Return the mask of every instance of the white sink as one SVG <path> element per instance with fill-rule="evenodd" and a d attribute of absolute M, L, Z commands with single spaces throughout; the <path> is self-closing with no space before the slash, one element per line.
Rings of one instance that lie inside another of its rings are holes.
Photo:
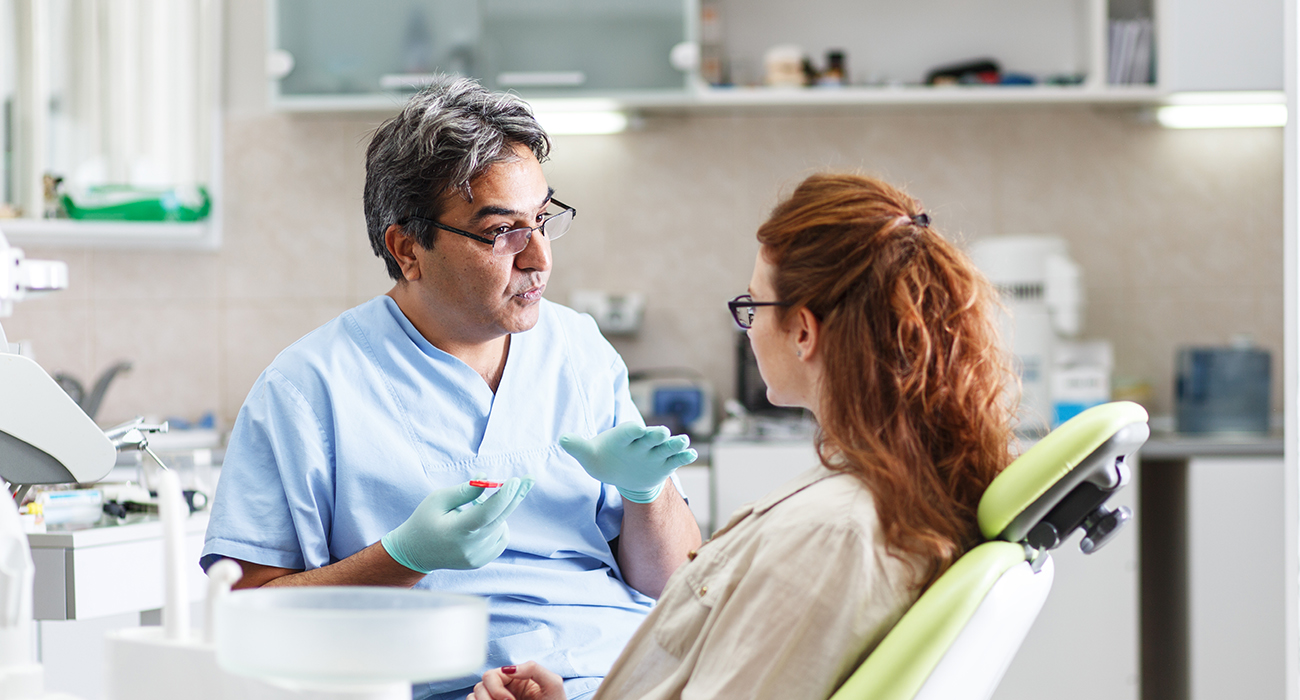
<path fill-rule="evenodd" d="M 268 588 L 232 592 L 217 604 L 215 620 L 216 662 L 229 672 L 265 680 L 333 686 L 355 686 L 402 682 L 426 682 L 449 679 L 478 672 L 486 661 L 488 606 L 484 598 L 420 590 L 360 586 Z"/>

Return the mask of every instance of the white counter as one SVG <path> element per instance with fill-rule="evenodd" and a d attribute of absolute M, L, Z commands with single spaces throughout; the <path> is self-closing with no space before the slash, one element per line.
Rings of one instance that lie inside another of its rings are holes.
<path fill-rule="evenodd" d="M 36 620 L 74 620 L 158 609 L 164 604 L 163 547 L 162 525 L 154 516 L 136 523 L 28 535 L 35 567 L 34 611 Z M 205 510 L 189 516 L 186 528 L 186 552 L 193 565 L 187 564 L 191 601 L 204 599 L 207 578 L 198 564 L 209 516 Z"/>

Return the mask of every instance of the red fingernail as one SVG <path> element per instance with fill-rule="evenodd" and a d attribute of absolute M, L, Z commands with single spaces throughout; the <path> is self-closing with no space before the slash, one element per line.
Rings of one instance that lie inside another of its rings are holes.
<path fill-rule="evenodd" d="M 491 488 L 496 488 L 502 486 L 504 482 L 500 482 L 481 480 L 471 480 L 469 484 L 474 487 Z"/>
<path fill-rule="evenodd" d="M 517 671 L 517 667 L 513 665 L 505 666 L 501 669 L 504 674 L 511 675 L 515 674 Z"/>

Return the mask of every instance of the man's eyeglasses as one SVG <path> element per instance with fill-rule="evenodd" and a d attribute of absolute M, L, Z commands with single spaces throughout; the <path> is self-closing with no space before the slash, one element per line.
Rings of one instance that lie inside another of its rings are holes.
<path fill-rule="evenodd" d="M 767 306 L 790 306 L 789 302 L 764 302 L 756 301 L 748 294 L 743 294 L 728 302 L 728 306 L 737 325 L 742 329 L 751 329 L 755 317 L 756 307 Z"/>
<path fill-rule="evenodd" d="M 424 221 L 439 229 L 460 235 L 477 241 L 492 245 L 494 255 L 503 256 L 519 253 L 526 248 L 534 231 L 540 231 L 549 240 L 554 241 L 567 233 L 576 214 L 576 210 L 555 199 L 551 199 L 550 203 L 564 210 L 546 218 L 537 226 L 513 229 L 488 237 L 482 236 L 442 224 L 433 219 L 414 215 L 409 218 Z"/>

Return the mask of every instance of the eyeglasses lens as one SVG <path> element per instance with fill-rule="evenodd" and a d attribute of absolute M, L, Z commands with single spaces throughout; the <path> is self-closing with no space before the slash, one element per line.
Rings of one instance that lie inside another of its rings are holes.
<path fill-rule="evenodd" d="M 754 321 L 756 308 L 747 306 L 734 309 L 734 314 L 737 324 L 743 329 L 751 329 Z"/>
<path fill-rule="evenodd" d="M 541 229 L 548 239 L 553 241 L 564 235 L 569 229 L 574 218 L 575 212 L 572 208 L 566 210 L 547 219 L 541 224 Z"/>
<path fill-rule="evenodd" d="M 512 255 L 523 251 L 527 246 L 532 233 L 535 229 L 522 228 L 509 231 L 496 237 L 493 243 L 493 255 Z M 575 215 L 574 209 L 566 209 L 565 211 L 545 219 L 538 228 L 549 240 L 558 239 L 568 231 Z"/>
<path fill-rule="evenodd" d="M 531 229 L 515 229 L 495 237 L 493 244 L 493 251 L 494 255 L 512 255 L 518 253 L 526 248 L 530 237 Z"/>
<path fill-rule="evenodd" d="M 736 298 L 729 304 L 729 308 L 737 325 L 742 329 L 748 329 L 752 327 L 755 311 L 754 307 L 740 305 L 740 303 L 753 300 L 747 295 L 741 295 Z"/>

